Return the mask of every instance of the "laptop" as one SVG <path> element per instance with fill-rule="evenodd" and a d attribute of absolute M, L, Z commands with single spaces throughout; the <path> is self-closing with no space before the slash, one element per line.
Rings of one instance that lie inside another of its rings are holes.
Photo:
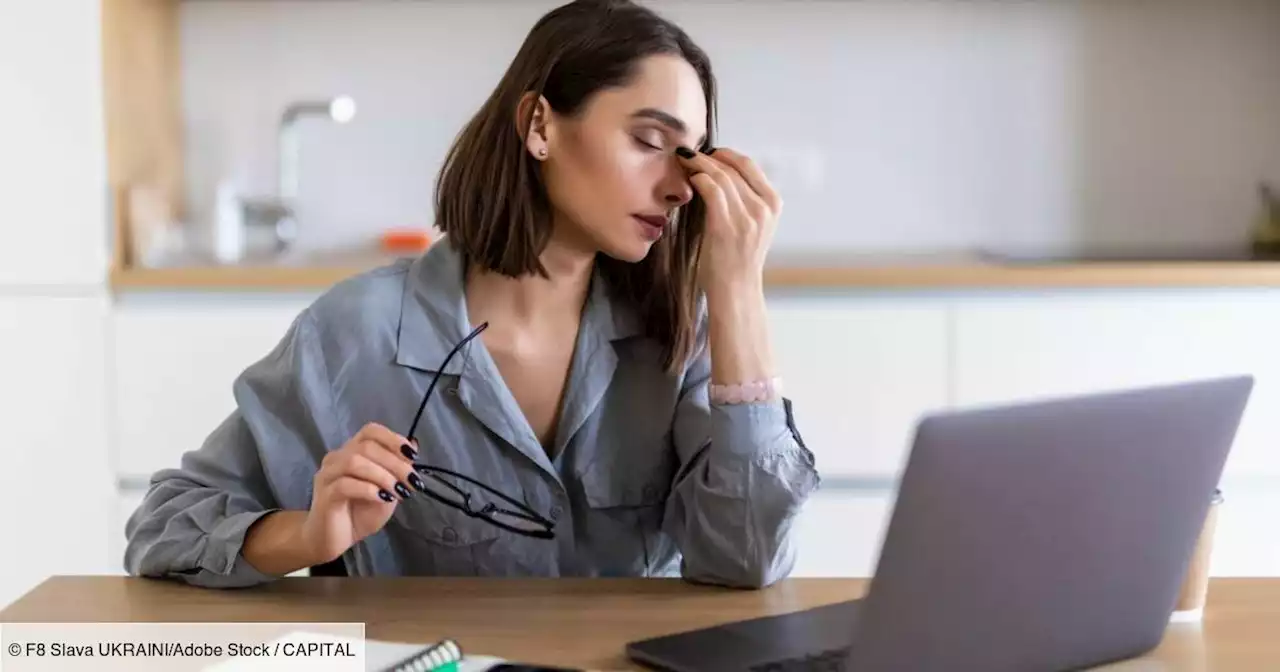
<path fill-rule="evenodd" d="M 1174 383 L 931 414 L 919 420 L 870 588 L 863 599 L 632 642 L 626 647 L 629 659 L 647 667 L 674 672 L 817 670 L 979 670 L 986 672 L 1079 669 L 1147 654 L 1161 641 L 1254 383 L 1252 375 Z"/>

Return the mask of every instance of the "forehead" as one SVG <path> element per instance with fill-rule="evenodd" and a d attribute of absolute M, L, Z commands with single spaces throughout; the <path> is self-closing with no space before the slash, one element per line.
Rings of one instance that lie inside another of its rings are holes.
<path fill-rule="evenodd" d="M 691 142 L 705 135 L 706 129 L 707 103 L 698 74 L 688 62 L 678 56 L 668 55 L 658 55 L 645 58 L 637 64 L 635 78 L 626 86 L 601 92 L 598 108 L 611 116 L 626 117 L 643 108 L 652 108 L 667 113 L 684 123 L 688 130 L 686 139 Z"/>

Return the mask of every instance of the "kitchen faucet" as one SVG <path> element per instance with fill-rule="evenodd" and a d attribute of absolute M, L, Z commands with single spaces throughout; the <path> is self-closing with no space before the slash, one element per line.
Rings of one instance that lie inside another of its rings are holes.
<path fill-rule="evenodd" d="M 326 100 L 308 100 L 293 102 L 287 106 L 281 116 L 277 131 L 277 193 L 269 197 L 243 199 L 243 211 L 246 228 L 268 236 L 275 253 L 284 252 L 297 237 L 296 205 L 300 159 L 299 146 L 299 123 L 307 117 L 326 117 L 338 124 L 345 124 L 355 117 L 356 107 L 354 100 L 348 96 L 339 96 Z"/>
<path fill-rule="evenodd" d="M 354 101 L 349 96 L 339 96 L 329 100 L 321 101 L 301 101 L 290 104 L 283 112 L 278 129 L 278 154 L 277 159 L 278 197 L 287 204 L 291 204 L 297 196 L 299 164 L 298 122 L 303 118 L 310 116 L 327 117 L 339 124 L 345 124 L 353 118 L 356 110 Z"/>

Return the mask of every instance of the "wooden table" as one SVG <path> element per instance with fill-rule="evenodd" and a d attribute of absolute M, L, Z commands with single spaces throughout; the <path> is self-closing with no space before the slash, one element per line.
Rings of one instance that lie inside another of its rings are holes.
<path fill-rule="evenodd" d="M 782 613 L 860 597 L 867 583 L 850 579 L 792 579 L 761 591 L 739 591 L 692 585 L 677 580 L 485 579 L 430 579 L 288 578 L 253 589 L 216 591 L 153 580 L 118 577 L 55 577 L 45 582 L 0 613 L 0 622 L 365 622 L 368 638 L 421 642 L 452 636 L 471 651 L 527 662 L 605 670 L 640 669 L 626 661 L 623 649 L 627 641 L 757 616 Z M 1280 670 L 1280 579 L 1214 579 L 1203 624 L 1172 624 L 1162 645 L 1148 657 L 1107 668 L 1113 670 Z"/>

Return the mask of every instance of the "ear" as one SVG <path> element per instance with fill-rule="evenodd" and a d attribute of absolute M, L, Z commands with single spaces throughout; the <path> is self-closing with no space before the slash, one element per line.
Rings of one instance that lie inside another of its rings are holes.
<path fill-rule="evenodd" d="M 522 96 L 516 114 L 517 131 L 524 142 L 526 150 L 537 160 L 542 161 L 546 159 L 550 153 L 551 137 L 551 107 L 544 97 L 529 92 Z"/>

